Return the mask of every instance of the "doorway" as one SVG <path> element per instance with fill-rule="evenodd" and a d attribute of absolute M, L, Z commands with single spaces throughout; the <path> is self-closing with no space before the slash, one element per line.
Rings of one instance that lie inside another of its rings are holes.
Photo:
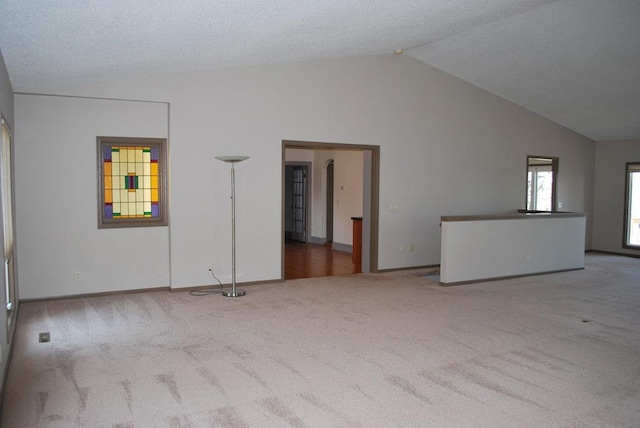
<path fill-rule="evenodd" d="M 309 215 L 307 195 L 310 193 L 309 188 L 309 178 L 311 167 L 311 163 L 301 162 L 286 162 L 285 171 L 285 239 L 303 242 L 307 242 L 307 230 L 309 222 Z"/>
<path fill-rule="evenodd" d="M 286 189 L 289 180 L 287 168 L 291 164 L 287 160 L 287 148 L 294 152 L 302 152 L 304 158 L 313 159 L 315 153 L 323 157 L 319 152 L 343 151 L 348 152 L 360 152 L 362 156 L 362 221 L 363 225 L 362 248 L 362 272 L 377 272 L 378 240 L 379 146 L 283 140 L 282 148 L 283 176 L 282 222 L 283 231 L 287 231 L 288 224 L 287 213 L 290 202 Z M 312 177 L 308 176 L 307 185 L 312 181 L 313 192 L 307 191 L 307 199 L 311 205 L 306 207 L 307 216 L 312 210 L 314 214 L 308 217 L 305 241 L 308 246 L 321 244 L 330 250 L 339 249 L 347 245 L 335 241 L 333 218 L 334 201 L 339 203 L 332 192 L 335 188 L 333 180 L 335 169 L 334 159 L 324 157 L 325 161 L 317 165 L 311 165 L 318 170 Z M 282 259 L 281 279 L 286 279 L 285 270 L 287 258 L 285 248 L 287 234 L 283 232 L 281 250 Z M 322 237 L 313 236 L 312 224 L 317 232 L 320 228 L 324 229 Z M 345 232 L 345 220 L 341 218 L 342 222 L 339 226 L 343 236 Z M 314 266 L 314 269 L 325 273 L 317 276 L 327 276 L 327 270 Z M 321 258 L 313 261 L 314 265 L 324 263 Z M 317 193 L 321 186 L 325 194 Z M 333 245 L 323 245 L 330 241 Z M 351 260 L 351 253 L 346 254 Z M 349 156 L 347 152 L 341 156 Z M 324 258 L 334 258 L 330 255 Z M 341 186 L 340 191 L 345 191 Z"/>

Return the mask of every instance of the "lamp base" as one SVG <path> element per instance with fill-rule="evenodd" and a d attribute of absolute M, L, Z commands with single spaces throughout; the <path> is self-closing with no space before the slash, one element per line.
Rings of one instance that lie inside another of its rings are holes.
<path fill-rule="evenodd" d="M 240 297 L 246 295 L 246 292 L 243 290 L 234 290 L 236 291 L 230 290 L 232 291 L 223 291 L 222 294 L 223 296 L 228 297 Z"/>

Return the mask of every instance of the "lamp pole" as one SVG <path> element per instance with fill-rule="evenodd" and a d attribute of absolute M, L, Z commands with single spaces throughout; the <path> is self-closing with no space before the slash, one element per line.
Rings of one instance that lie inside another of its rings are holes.
<path fill-rule="evenodd" d="M 236 290 L 236 231 L 235 208 L 235 164 L 250 158 L 247 156 L 218 156 L 217 159 L 231 164 L 231 214 L 232 236 L 232 287 L 231 291 L 223 291 L 222 295 L 226 297 L 238 297 L 243 296 L 247 293 L 243 290 Z"/>

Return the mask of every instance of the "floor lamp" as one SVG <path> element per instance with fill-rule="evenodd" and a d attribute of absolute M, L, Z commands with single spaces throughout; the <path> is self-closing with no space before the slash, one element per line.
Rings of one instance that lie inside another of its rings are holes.
<path fill-rule="evenodd" d="M 232 231 L 232 287 L 231 291 L 223 291 L 221 295 L 228 297 L 238 297 L 243 296 L 247 293 L 242 290 L 236 290 L 236 250 L 235 205 L 235 164 L 250 158 L 247 156 L 216 156 L 216 159 L 231 164 L 231 209 Z"/>

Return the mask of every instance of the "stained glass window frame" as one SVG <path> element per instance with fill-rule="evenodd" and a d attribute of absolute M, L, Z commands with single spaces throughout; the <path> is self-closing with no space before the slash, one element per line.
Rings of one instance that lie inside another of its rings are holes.
<path fill-rule="evenodd" d="M 98 229 L 111 228 L 164 226 L 168 225 L 167 199 L 167 160 L 166 139 L 153 138 L 106 137 L 98 136 L 97 140 L 98 176 Z M 126 154 L 127 158 L 118 163 L 118 168 L 112 161 L 114 156 L 120 161 L 121 151 Z M 127 171 L 119 171 L 126 165 Z M 132 207 L 130 213 L 128 207 Z"/>

